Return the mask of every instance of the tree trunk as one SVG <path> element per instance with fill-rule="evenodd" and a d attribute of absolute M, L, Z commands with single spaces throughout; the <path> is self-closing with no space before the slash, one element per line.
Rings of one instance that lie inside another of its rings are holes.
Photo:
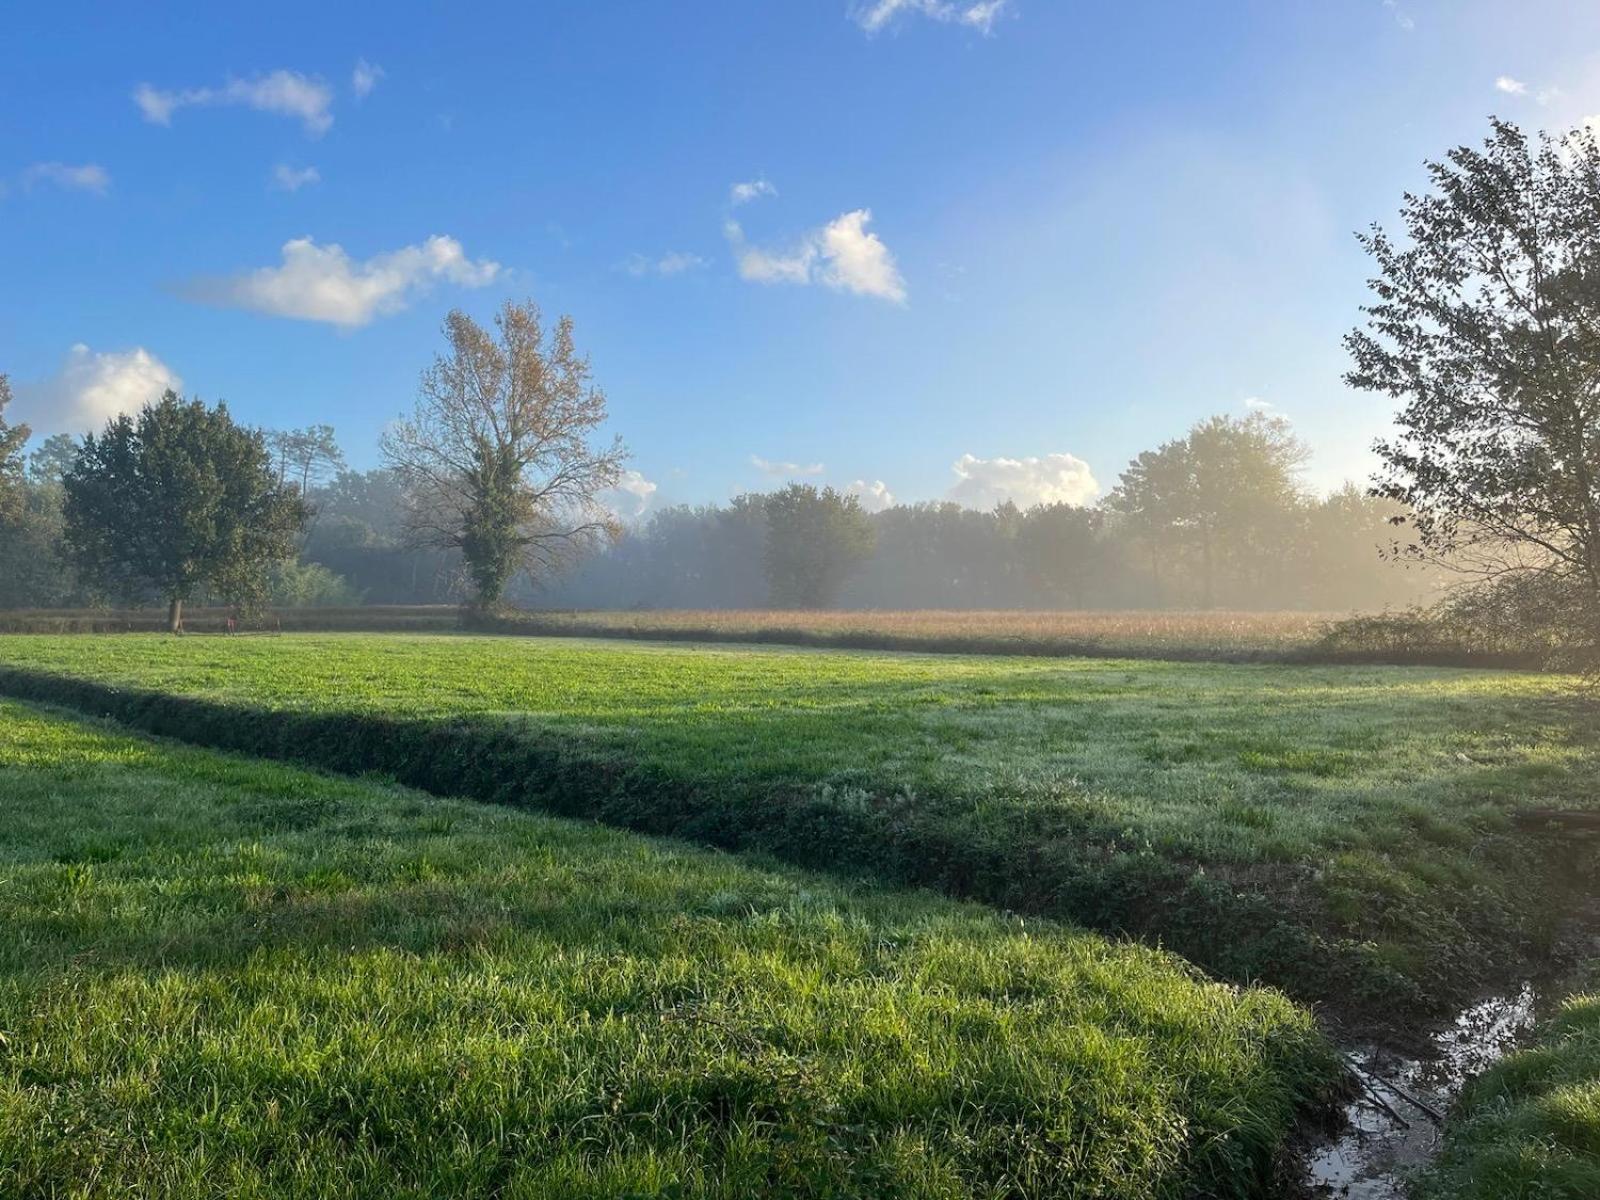
<path fill-rule="evenodd" d="M 182 598 L 174 597 L 169 600 L 168 615 L 169 632 L 176 634 L 182 631 Z"/>

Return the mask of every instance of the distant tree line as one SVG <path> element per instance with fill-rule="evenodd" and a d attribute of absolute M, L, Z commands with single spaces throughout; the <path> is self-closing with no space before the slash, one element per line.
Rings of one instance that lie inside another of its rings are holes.
<path fill-rule="evenodd" d="M 248 572 L 201 563 L 136 565 L 124 548 L 151 543 L 133 532 L 181 518 L 182 506 L 149 499 L 149 509 L 117 500 L 132 495 L 107 464 L 125 458 L 143 425 L 126 417 L 81 442 L 57 434 L 26 455 L 14 429 L 9 437 L 0 523 L 0 607 L 57 607 L 126 599 L 170 603 L 175 590 L 196 601 L 293 605 L 465 603 L 482 596 L 485 579 L 516 603 L 539 607 L 612 608 L 920 608 L 1303 608 L 1341 611 L 1406 605 L 1427 596 L 1436 576 L 1385 560 L 1400 506 L 1350 485 L 1328 496 L 1313 496 L 1298 478 L 1307 451 L 1280 417 L 1257 413 L 1241 418 L 1215 417 L 1132 461 L 1099 505 L 1048 504 L 977 511 L 944 501 L 899 505 L 869 515 L 852 494 L 800 484 L 715 505 L 668 507 L 614 537 L 593 517 L 550 526 L 545 569 L 516 575 L 529 558 L 513 546 L 475 575 L 466 553 L 468 525 L 494 506 L 464 502 L 452 525 L 447 506 L 419 502 L 416 466 L 350 470 L 329 427 L 237 434 L 251 444 L 259 526 L 266 496 L 277 495 L 282 515 L 245 555 L 261 568 Z M 143 419 L 214 426 L 203 407 L 168 396 Z M 103 504 L 102 539 L 68 536 L 71 512 L 85 528 L 93 504 Z M 443 532 L 419 527 L 419 512 L 429 513 Z M 441 435 L 408 435 L 418 447 Z"/>
<path fill-rule="evenodd" d="M 867 515 L 853 497 L 799 483 L 769 495 L 744 494 L 723 505 L 664 508 L 572 573 L 518 593 L 524 603 L 556 607 L 743 608 L 747 607 L 992 608 L 1198 608 L 1346 610 L 1410 604 L 1429 595 L 1436 576 L 1384 559 L 1401 507 L 1349 485 L 1327 497 L 1310 494 L 1298 477 L 1308 453 L 1281 417 L 1257 412 L 1243 418 L 1216 416 L 1131 462 L 1114 490 L 1098 505 L 1043 504 L 1024 509 L 1009 502 L 984 512 L 941 501 L 897 506 Z"/>

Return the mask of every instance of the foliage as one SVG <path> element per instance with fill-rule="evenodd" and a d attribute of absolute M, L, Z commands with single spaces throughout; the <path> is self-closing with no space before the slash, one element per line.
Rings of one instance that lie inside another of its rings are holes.
<path fill-rule="evenodd" d="M 1175 553 L 1191 552 L 1198 558 L 1201 608 L 1218 603 L 1217 578 L 1225 566 L 1245 587 L 1259 587 L 1263 574 L 1279 572 L 1286 563 L 1274 552 L 1293 536 L 1295 518 L 1305 499 L 1296 475 L 1310 454 L 1284 418 L 1257 411 L 1244 418 L 1217 416 L 1198 423 L 1185 437 L 1139 455 L 1122 475 L 1118 487 L 1107 497 L 1106 508 L 1126 522 L 1131 533 L 1148 545 L 1153 579 L 1160 580 L 1163 560 Z"/>
<path fill-rule="evenodd" d="M 443 329 L 451 350 L 424 373 L 414 414 L 385 432 L 382 452 L 405 488 L 409 529 L 419 543 L 462 552 L 480 608 L 498 606 L 509 580 L 520 571 L 549 573 L 616 532 L 616 522 L 599 497 L 619 481 L 625 454 L 619 439 L 604 449 L 591 446 L 589 438 L 606 419 L 606 397 L 592 385 L 589 365 L 573 345 L 571 318 L 563 317 L 547 338 L 536 305 L 507 302 L 496 316 L 494 336 L 457 309 L 448 315 Z"/>
<path fill-rule="evenodd" d="M 405 488 L 397 473 L 386 468 L 364 472 L 342 471 L 310 496 L 317 515 L 306 533 L 301 553 L 302 561 L 323 566 L 346 580 L 371 604 L 454 602 L 459 599 L 462 571 L 460 551 L 410 545 L 402 523 L 407 504 Z"/>
<path fill-rule="evenodd" d="M 1309 1014 L 1270 992 L 1208 983 L 1171 955 L 930 897 L 848 885 L 601 829 L 160 744 L 0 704 L 4 896 L 0 901 L 0 1191 L 10 1194 L 213 1196 L 786 1196 L 1166 1198 L 1261 1195 L 1295 1116 L 1326 1095 L 1335 1065 Z"/>
<path fill-rule="evenodd" d="M 69 433 L 56 433 L 44 439 L 28 456 L 28 478 L 31 483 L 49 486 L 59 486 L 76 455 L 78 447 L 77 440 Z"/>
<path fill-rule="evenodd" d="M 1468 1085 L 1451 1116 L 1441 1157 L 1417 1182 L 1414 1193 L 1419 1200 L 1506 1200 L 1513 1197 L 1548 1200 L 1589 1200 L 1600 1193 L 1600 996 L 1579 994 L 1566 999 L 1557 1015 L 1541 1027 L 1537 1045 L 1510 1055 Z"/>
<path fill-rule="evenodd" d="M 325 423 L 299 429 L 270 431 L 266 436 L 268 448 L 275 460 L 275 470 L 280 487 L 294 483 L 303 497 L 331 474 L 341 471 L 344 467 L 344 456 L 337 442 L 333 427 Z"/>
<path fill-rule="evenodd" d="M 361 595 L 346 580 L 320 564 L 302 564 L 292 560 L 285 560 L 273 565 L 269 573 L 268 602 L 274 606 L 305 608 L 334 607 L 352 607 L 361 604 Z"/>
<path fill-rule="evenodd" d="M 1543 575 L 1579 601 L 1566 640 L 1600 656 L 1600 294 L 1600 147 L 1588 128 L 1534 142 L 1510 122 L 1495 121 L 1482 150 L 1460 147 L 1429 167 L 1433 191 L 1407 197 L 1400 213 L 1406 237 L 1398 242 L 1377 226 L 1362 242 L 1378 267 L 1366 327 L 1349 334 L 1350 384 L 1401 399 L 1397 435 L 1376 447 L 1385 467 L 1378 491 L 1409 509 L 1414 540 L 1399 548 L 1492 576 Z"/>
<path fill-rule="evenodd" d="M 845 581 L 871 553 L 873 542 L 872 528 L 857 498 L 828 487 L 819 490 L 813 485 L 794 483 L 762 499 L 766 525 L 766 541 L 763 560 L 771 603 L 776 607 L 821 608 L 834 604 Z"/>
<path fill-rule="evenodd" d="M 24 508 L 22 485 L 24 474 L 23 449 L 30 435 L 29 427 L 25 425 L 10 425 L 6 420 L 4 414 L 12 399 L 9 377 L 0 373 L 0 528 L 12 523 L 18 519 Z"/>
<path fill-rule="evenodd" d="M 303 759 L 340 772 L 379 772 L 444 794 L 465 794 L 782 857 L 793 862 L 982 898 L 1011 910 L 1065 916 L 1098 928 L 1148 935 L 1228 978 L 1268 980 L 1353 1015 L 1391 1019 L 1454 999 L 1493 972 L 1512 969 L 1558 903 L 1575 843 L 1554 848 L 1511 831 L 1510 812 L 1520 805 L 1590 806 L 1597 753 L 1591 711 L 1550 677 L 1460 671 L 1229 666 L 649 647 L 497 638 L 304 635 L 277 639 L 0 639 L 1 689 L 126 718 L 154 731 L 249 753 Z"/>
<path fill-rule="evenodd" d="M 293 539 L 307 515 L 303 500 L 276 483 L 261 433 L 236 426 L 222 404 L 211 410 L 198 400 L 185 402 L 169 390 L 160 401 L 146 406 L 134 417 L 123 414 L 111 420 L 100 435 L 88 435 L 63 480 L 65 492 L 65 540 L 80 571 L 108 592 L 129 597 L 152 591 L 169 601 L 172 629 L 178 629 L 182 604 L 202 586 L 240 602 L 255 600 L 264 592 L 266 568 L 293 551 Z"/>
<path fill-rule="evenodd" d="M 1193 608 L 1205 599 L 1206 575 L 1198 529 L 1189 517 L 1143 527 L 1105 504 L 1092 509 L 1050 504 L 1022 510 L 1008 504 L 983 512 L 946 502 L 897 505 L 869 516 L 874 551 L 842 585 L 836 602 L 848 608 L 900 610 L 955 609 L 1112 609 Z M 1242 524 L 1214 537 L 1210 573 L 1212 600 L 1231 609 L 1336 611 L 1410 604 L 1433 598 L 1438 572 L 1383 560 L 1381 551 L 1394 540 L 1389 521 L 1398 507 L 1349 487 L 1317 500 L 1286 490 L 1259 489 L 1243 511 Z M 537 607 L 751 609 L 769 602 L 761 571 L 765 531 L 764 497 L 756 495 L 723 506 L 671 507 L 656 512 L 607 552 L 592 556 L 567 576 L 516 596 Z"/>

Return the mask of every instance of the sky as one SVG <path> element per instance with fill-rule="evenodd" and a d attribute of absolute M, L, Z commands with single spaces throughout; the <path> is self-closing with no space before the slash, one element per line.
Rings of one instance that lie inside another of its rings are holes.
<path fill-rule="evenodd" d="M 535 299 L 550 318 L 568 313 L 632 457 L 623 515 L 803 481 L 855 489 L 869 508 L 895 501 L 1090 501 L 1113 486 L 1129 459 L 1214 413 L 1280 412 L 1315 449 L 1306 482 L 1318 490 L 1365 478 L 1393 402 L 1347 389 L 1341 336 L 1359 321 L 1369 268 L 1353 234 L 1394 218 L 1405 190 L 1425 186 L 1424 161 L 1486 136 L 1490 114 L 1558 131 L 1600 114 L 1600 6 L 1586 0 L 1126 0 L 647 0 L 381 5 L 103 5 L 61 0 L 0 11 L 7 61 L 0 79 L 0 364 L 36 432 L 83 431 L 172 387 L 268 428 L 333 424 L 353 466 L 376 467 L 381 429 L 410 407 L 451 307 L 487 322 L 504 301 Z"/>

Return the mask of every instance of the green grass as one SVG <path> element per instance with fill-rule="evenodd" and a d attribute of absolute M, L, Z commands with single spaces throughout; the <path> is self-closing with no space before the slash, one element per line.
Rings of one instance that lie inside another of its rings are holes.
<path fill-rule="evenodd" d="M 1558 1015 L 1542 1029 L 1537 1046 L 1511 1055 L 1469 1084 L 1451 1117 L 1444 1150 L 1434 1167 L 1417 1182 L 1417 1200 L 1591 1200 L 1600 1194 L 1600 995 L 1578 995 L 1567 999 Z"/>
<path fill-rule="evenodd" d="M 1324 1093 L 1333 1063 L 1308 1014 L 1273 992 L 1207 983 L 1174 956 L 934 897 L 860 887 L 616 831 L 144 740 L 3 702 L 0 715 L 0 1195 L 54 1197 L 522 1197 L 651 1196 L 1158 1197 L 1260 1195 L 1296 1110 Z"/>
<path fill-rule="evenodd" d="M 223 708 L 159 710 L 128 697 L 89 697 L 135 719 L 155 712 L 160 730 L 258 752 L 304 754 L 343 769 L 377 768 L 442 791 L 463 790 L 728 846 L 762 849 L 810 865 L 924 883 L 1008 906 L 1156 936 L 1230 977 L 1264 976 L 1308 996 L 1384 1010 L 1433 1003 L 1537 947 L 1557 879 L 1549 846 L 1513 832 L 1508 815 L 1519 806 L 1593 804 L 1594 715 L 1558 677 L 1442 669 L 1260 666 L 908 655 L 447 636 L 294 635 L 277 639 L 0 637 L 0 664 L 206 700 Z"/>

